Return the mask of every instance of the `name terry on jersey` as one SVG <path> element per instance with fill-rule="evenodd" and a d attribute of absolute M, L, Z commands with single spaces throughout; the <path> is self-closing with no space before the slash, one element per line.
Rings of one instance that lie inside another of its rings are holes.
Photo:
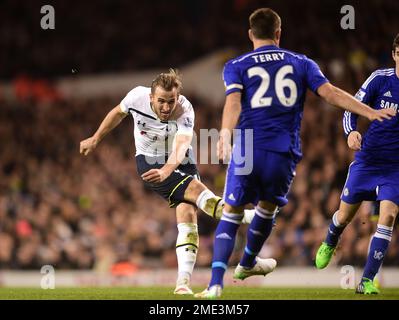
<path fill-rule="evenodd" d="M 270 54 L 265 54 L 253 55 L 252 57 L 255 61 L 257 63 L 262 62 L 275 61 L 279 61 L 284 60 L 284 57 L 285 53 L 274 53 Z"/>

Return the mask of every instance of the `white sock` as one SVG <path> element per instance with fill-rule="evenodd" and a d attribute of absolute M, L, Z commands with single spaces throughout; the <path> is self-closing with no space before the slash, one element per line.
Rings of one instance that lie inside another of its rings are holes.
<path fill-rule="evenodd" d="M 212 217 L 216 218 L 217 220 L 221 220 L 222 211 L 221 209 L 216 211 L 216 217 L 213 216 L 214 210 L 208 210 L 208 208 L 206 208 L 207 202 L 209 199 L 213 199 L 218 198 L 213 192 L 208 189 L 205 189 L 205 190 L 201 192 L 196 201 L 197 207 Z M 242 220 L 243 225 L 244 224 L 250 224 L 253 219 L 255 214 L 255 210 L 253 209 L 245 209 L 244 212 L 244 216 Z M 222 199 L 217 206 L 222 205 L 223 205 L 224 201 Z"/>
<path fill-rule="evenodd" d="M 214 217 L 214 214 L 217 214 L 215 207 L 215 206 L 217 202 L 219 207 L 222 203 L 222 201 L 220 197 L 216 196 L 213 192 L 208 189 L 205 189 L 205 190 L 201 192 L 196 201 L 196 206 L 210 216 L 215 218 L 219 220 L 221 217 L 222 212 L 221 207 L 218 211 L 220 216 L 218 216 Z M 220 202 L 217 201 L 221 200 Z"/>
<path fill-rule="evenodd" d="M 196 260 L 197 253 L 198 249 L 199 241 L 198 229 L 197 224 L 191 223 L 180 223 L 177 225 L 178 229 L 178 235 L 176 245 L 176 252 L 178 264 L 178 272 L 177 285 L 182 284 L 189 285 L 191 277 Z"/>

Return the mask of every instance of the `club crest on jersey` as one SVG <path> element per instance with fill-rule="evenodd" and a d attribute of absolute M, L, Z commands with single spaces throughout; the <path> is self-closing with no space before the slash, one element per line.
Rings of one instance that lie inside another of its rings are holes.
<path fill-rule="evenodd" d="M 192 119 L 191 119 L 187 117 L 186 117 L 184 121 L 184 125 L 188 128 L 194 127 L 193 126 L 193 124 Z"/>
<path fill-rule="evenodd" d="M 349 190 L 350 189 L 346 188 L 344 190 L 344 194 L 343 192 L 344 196 L 348 196 L 349 194 Z"/>
<path fill-rule="evenodd" d="M 364 98 L 366 94 L 367 93 L 361 90 L 360 90 L 356 93 L 355 98 L 359 100 L 359 101 L 363 101 Z"/>
<path fill-rule="evenodd" d="M 382 252 L 378 251 L 375 250 L 374 253 L 374 258 L 378 260 L 382 260 L 384 256 L 384 254 Z"/>

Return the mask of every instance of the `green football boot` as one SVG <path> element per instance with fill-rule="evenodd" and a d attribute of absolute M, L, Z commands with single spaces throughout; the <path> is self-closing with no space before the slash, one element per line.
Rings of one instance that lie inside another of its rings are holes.
<path fill-rule="evenodd" d="M 335 251 L 335 247 L 333 247 L 324 242 L 323 242 L 319 248 L 316 255 L 315 264 L 318 269 L 324 269 L 329 263 Z"/>
<path fill-rule="evenodd" d="M 374 284 L 372 280 L 366 278 L 362 278 L 362 280 L 357 287 L 355 292 L 359 294 L 363 294 L 367 295 L 374 294 L 379 294 L 380 292 L 380 291 Z"/>

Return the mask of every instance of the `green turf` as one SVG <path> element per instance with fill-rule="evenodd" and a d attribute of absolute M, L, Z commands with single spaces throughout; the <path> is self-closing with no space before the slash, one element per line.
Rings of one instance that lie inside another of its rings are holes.
<path fill-rule="evenodd" d="M 46 290 L 38 288 L 0 288 L 0 300 L 9 299 L 15 299 L 19 300 L 28 299 L 36 300 L 41 299 L 54 300 L 52 299 L 75 300 L 147 300 L 151 299 L 158 300 L 189 300 L 195 298 L 191 297 L 177 296 L 173 295 L 173 288 L 163 287 L 122 287 L 100 288 L 89 287 L 87 288 L 66 288 L 50 289 Z M 298 300 L 363 300 L 367 299 L 376 300 L 381 299 L 388 300 L 399 300 L 399 288 L 390 288 L 382 289 L 382 293 L 378 295 L 368 296 L 355 294 L 353 290 L 346 290 L 334 288 L 272 288 L 250 287 L 226 287 L 223 293 L 222 299 L 247 300 Z M 195 293 L 204 288 L 194 288 Z"/>

